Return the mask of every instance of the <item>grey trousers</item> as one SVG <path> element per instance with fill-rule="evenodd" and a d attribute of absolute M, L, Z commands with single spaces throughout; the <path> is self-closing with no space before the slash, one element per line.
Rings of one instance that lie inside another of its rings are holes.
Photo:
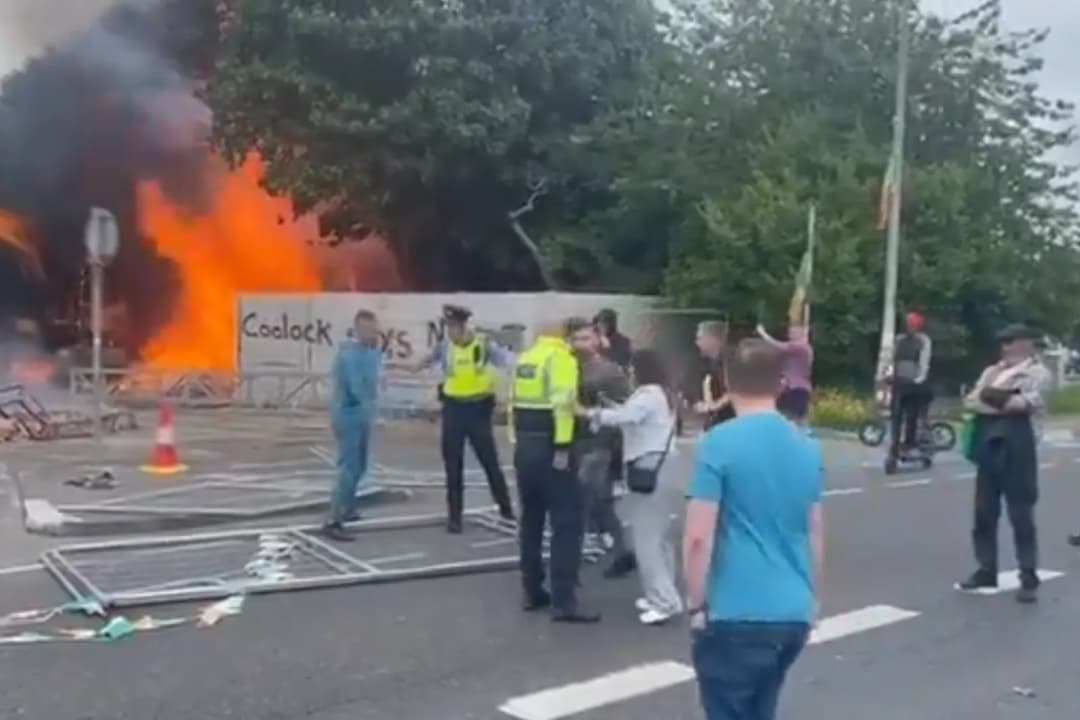
<path fill-rule="evenodd" d="M 584 505 L 584 519 L 587 527 L 592 526 L 598 532 L 610 535 L 614 543 L 612 550 L 613 557 L 618 558 L 627 552 L 622 523 L 615 511 L 610 465 L 613 454 L 610 448 L 591 448 L 582 454 L 579 467 L 579 475 L 583 489 Z"/>
<path fill-rule="evenodd" d="M 667 462 L 661 470 L 656 489 L 652 494 L 646 495 L 631 492 L 622 498 L 619 512 L 629 524 L 633 550 L 636 557 L 644 599 L 657 611 L 673 614 L 681 613 L 683 609 L 682 598 L 676 586 L 677 558 L 676 520 L 683 507 L 684 495 L 679 485 L 677 469 L 672 462 Z"/>

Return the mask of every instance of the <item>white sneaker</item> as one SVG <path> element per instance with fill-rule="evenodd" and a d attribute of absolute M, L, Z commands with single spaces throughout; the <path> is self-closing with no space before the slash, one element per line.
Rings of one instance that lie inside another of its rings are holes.
<path fill-rule="evenodd" d="M 643 598 L 638 598 L 635 602 L 635 607 L 640 613 L 644 613 L 649 611 L 653 609 L 652 605 L 646 598 L 642 597 Z"/>
<path fill-rule="evenodd" d="M 669 621 L 674 615 L 654 609 L 650 609 L 641 613 L 639 618 L 641 623 L 648 625 L 661 625 Z"/>

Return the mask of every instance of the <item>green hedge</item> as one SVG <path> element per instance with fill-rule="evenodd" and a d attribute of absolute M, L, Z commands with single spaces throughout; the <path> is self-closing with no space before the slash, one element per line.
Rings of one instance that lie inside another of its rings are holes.
<path fill-rule="evenodd" d="M 1080 414 L 1080 384 L 1069 384 L 1055 391 L 1049 399 L 1049 409 L 1051 414 L 1058 415 L 1069 415 Z"/>
<path fill-rule="evenodd" d="M 865 395 L 832 388 L 818 388 L 814 391 L 811 409 L 811 426 L 848 431 L 854 431 L 866 420 L 877 416 L 880 412 L 874 399 Z"/>

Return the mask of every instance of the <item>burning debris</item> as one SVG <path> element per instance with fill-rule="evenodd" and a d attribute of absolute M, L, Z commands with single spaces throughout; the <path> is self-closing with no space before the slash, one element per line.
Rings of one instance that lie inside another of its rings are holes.
<path fill-rule="evenodd" d="M 215 0 L 116 0 L 94 20 L 85 16 L 90 7 L 102 12 L 101 3 L 71 0 L 85 26 L 67 36 L 46 38 L 58 44 L 34 58 L 0 85 L 0 347 L 19 336 L 2 319 L 29 318 L 42 329 L 42 345 L 47 349 L 88 344 L 83 229 L 90 206 L 109 208 L 119 223 L 122 249 L 108 272 L 106 302 L 117 321 L 107 326 L 105 343 L 156 368 L 231 369 L 234 363 L 236 294 L 253 291 L 283 292 L 325 290 L 316 222 L 294 221 L 290 200 L 272 197 L 260 187 L 261 165 L 258 157 L 232 171 L 208 147 L 212 115 L 197 96 L 198 83 L 187 70 L 206 65 L 206 38 L 192 41 L 209 13 L 217 12 Z M 7 32 L 35 34 L 35 13 L 9 13 L 3 23 Z M 50 18 L 59 13 L 50 2 Z"/>

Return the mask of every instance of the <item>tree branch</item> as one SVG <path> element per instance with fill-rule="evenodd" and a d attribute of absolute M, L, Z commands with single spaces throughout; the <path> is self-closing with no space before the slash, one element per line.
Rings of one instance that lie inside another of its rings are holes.
<path fill-rule="evenodd" d="M 547 184 L 545 179 L 541 179 L 529 185 L 531 193 L 526 202 L 520 207 L 509 212 L 507 216 L 512 228 L 526 250 L 536 264 L 542 280 L 547 289 L 554 289 L 555 285 L 544 260 L 539 248 L 521 224 L 520 219 L 525 215 L 535 210 L 535 204 L 538 199 L 547 193 Z"/>

